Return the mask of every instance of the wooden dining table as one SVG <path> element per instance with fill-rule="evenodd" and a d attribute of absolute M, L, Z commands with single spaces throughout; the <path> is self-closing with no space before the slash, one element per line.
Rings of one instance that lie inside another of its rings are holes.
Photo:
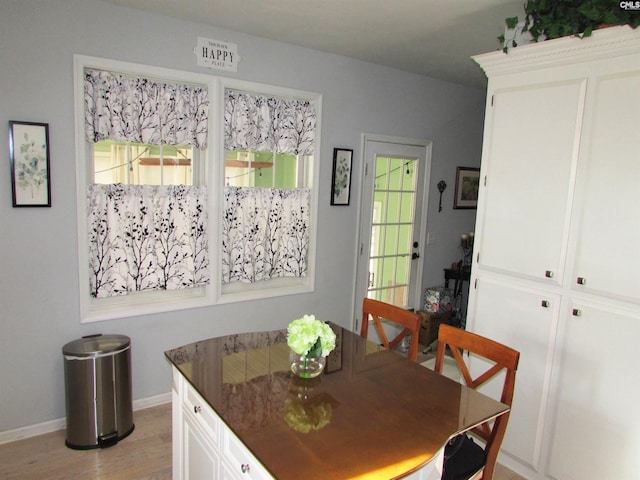
<path fill-rule="evenodd" d="M 337 325 L 330 323 L 337 336 L 336 349 L 329 355 L 324 372 L 314 379 L 301 379 L 290 372 L 286 330 L 246 333 L 203 340 L 165 352 L 167 359 L 274 478 L 282 480 L 345 479 L 439 478 L 442 467 L 444 446 L 451 437 L 508 411 L 509 407 L 455 381 L 407 359 L 397 352 L 387 350 Z"/>

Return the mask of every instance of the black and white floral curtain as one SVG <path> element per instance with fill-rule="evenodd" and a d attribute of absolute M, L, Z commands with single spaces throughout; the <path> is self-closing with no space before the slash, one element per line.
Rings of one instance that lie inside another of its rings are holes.
<path fill-rule="evenodd" d="M 309 244 L 310 210 L 310 189 L 257 188 L 245 187 L 225 187 L 224 196 L 222 282 L 227 283 L 238 281 L 250 283 L 281 277 L 302 277 L 307 275 L 307 259 Z M 299 155 L 313 155 L 317 120 L 315 104 L 309 101 L 286 98 L 279 98 L 231 90 L 227 90 L 225 97 L 225 149 L 234 150 L 266 151 Z"/>
<path fill-rule="evenodd" d="M 208 284 L 207 197 L 206 187 L 136 185 L 94 185 L 88 188 L 88 231 L 91 295 L 98 298 L 119 295 L 145 290 L 172 290 Z M 133 77 L 101 70 L 86 70 L 84 75 L 85 125 L 86 140 L 91 143 L 106 140 L 161 145 L 189 145 L 204 150 L 207 145 L 209 99 L 206 87 L 158 81 L 142 77 Z"/>
<path fill-rule="evenodd" d="M 314 102 L 294 99 L 270 97 L 256 94 L 227 90 L 225 97 L 225 148 L 229 150 L 240 150 L 267 151 L 300 155 L 313 155 L 317 116 Z"/>
<path fill-rule="evenodd" d="M 190 145 L 200 149 L 206 149 L 207 143 L 209 102 L 207 87 L 202 86 L 164 82 L 141 77 L 131 77 L 106 71 L 89 69 L 85 71 L 84 86 L 85 108 L 85 131 L 87 142 L 97 142 L 109 139 L 121 142 L 126 141 L 157 145 Z"/>
<path fill-rule="evenodd" d="M 292 189 L 225 187 L 224 193 L 222 282 L 227 283 L 237 281 L 248 283 L 280 277 L 302 277 L 307 275 L 307 257 L 309 245 L 310 189 Z"/>
<path fill-rule="evenodd" d="M 165 186 L 143 185 L 109 185 L 95 184 L 89 186 L 88 199 L 89 210 L 88 215 L 91 295 L 96 298 L 127 294 L 134 291 L 151 290 L 173 290 L 201 285 L 209 283 L 207 241 L 207 187 L 177 185 Z"/>

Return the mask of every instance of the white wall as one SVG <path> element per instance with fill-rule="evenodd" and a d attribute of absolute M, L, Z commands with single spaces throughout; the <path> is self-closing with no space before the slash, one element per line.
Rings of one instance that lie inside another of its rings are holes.
<path fill-rule="evenodd" d="M 351 292 L 354 281 L 359 179 L 354 177 L 351 207 L 329 207 L 332 154 L 334 147 L 354 148 L 354 171 L 360 172 L 360 144 L 362 132 L 433 139 L 433 161 L 428 230 L 436 233 L 437 240 L 426 255 L 425 284 L 442 284 L 442 269 L 458 259 L 458 235 L 473 228 L 475 211 L 452 211 L 455 166 L 479 166 L 484 106 L 484 92 L 341 57 L 265 40 L 233 32 L 118 7 L 95 0 L 2 0 L 0 7 L 0 133 L 7 139 L 9 119 L 49 123 L 52 185 L 52 208 L 12 208 L 8 147 L 0 148 L 0 153 L 0 231 L 0 432 L 65 417 L 62 345 L 72 340 L 93 333 L 120 333 L 132 338 L 133 399 L 141 399 L 170 391 L 170 371 L 162 352 L 192 341 L 233 332 L 279 328 L 305 313 L 315 313 L 319 318 L 350 326 Z M 77 260 L 72 57 L 75 53 L 176 69 L 209 73 L 323 93 L 321 184 L 316 293 L 80 325 L 79 316 Z M 237 74 L 199 68 L 193 53 L 197 35 L 237 43 L 242 60 Z M 437 213 L 438 195 L 436 183 L 443 178 L 448 184 L 441 213 Z"/>

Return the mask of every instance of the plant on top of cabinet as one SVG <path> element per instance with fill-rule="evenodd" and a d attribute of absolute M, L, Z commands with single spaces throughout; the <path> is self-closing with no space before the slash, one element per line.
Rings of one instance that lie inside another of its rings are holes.
<path fill-rule="evenodd" d="M 510 38 L 506 38 L 504 34 L 497 37 L 506 54 L 510 47 L 517 47 L 519 35 L 524 34 L 534 42 L 573 35 L 583 38 L 591 36 L 593 30 L 607 26 L 622 25 L 628 25 L 635 29 L 640 25 L 640 11 L 638 2 L 634 1 L 600 0 L 527 0 L 524 5 L 525 16 L 522 20 L 517 16 L 506 18 L 505 23 L 508 31 L 515 33 Z"/>

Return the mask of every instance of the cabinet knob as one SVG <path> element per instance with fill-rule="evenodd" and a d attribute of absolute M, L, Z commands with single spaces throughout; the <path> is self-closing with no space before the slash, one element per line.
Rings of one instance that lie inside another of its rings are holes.
<path fill-rule="evenodd" d="M 550 302 L 547 300 L 542 300 L 541 302 L 541 306 L 545 308 L 548 308 L 550 306 Z"/>
<path fill-rule="evenodd" d="M 577 309 L 573 309 L 572 311 L 572 315 L 578 317 L 579 315 L 580 317 L 582 313 L 581 310 Z"/>
<path fill-rule="evenodd" d="M 201 406 L 194 406 L 193 409 L 194 409 L 194 413 L 198 414 L 201 410 Z"/>
<path fill-rule="evenodd" d="M 585 285 L 586 283 L 586 278 L 582 277 L 577 277 L 577 284 L 581 285 Z"/>
<path fill-rule="evenodd" d="M 250 471 L 250 465 L 248 464 L 243 464 L 242 463 L 241 468 L 242 473 L 249 473 Z"/>
<path fill-rule="evenodd" d="M 553 271 L 547 270 L 545 272 L 545 277 L 548 278 L 553 278 L 554 274 Z"/>

